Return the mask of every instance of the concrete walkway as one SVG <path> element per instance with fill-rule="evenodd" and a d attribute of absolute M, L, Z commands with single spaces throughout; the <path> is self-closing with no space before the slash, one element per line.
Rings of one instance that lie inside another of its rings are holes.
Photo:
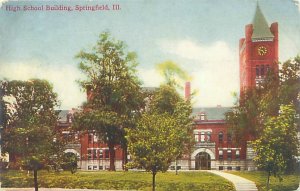
<path fill-rule="evenodd" d="M 247 179 L 243 178 L 242 177 L 227 173 L 221 171 L 211 170 L 209 171 L 207 171 L 220 176 L 228 180 L 233 183 L 236 190 L 237 191 L 258 191 L 257 187 L 256 187 L 255 183 Z"/>
<path fill-rule="evenodd" d="M 297 190 L 294 191 L 300 191 L 300 184 L 299 182 L 299 186 Z"/>

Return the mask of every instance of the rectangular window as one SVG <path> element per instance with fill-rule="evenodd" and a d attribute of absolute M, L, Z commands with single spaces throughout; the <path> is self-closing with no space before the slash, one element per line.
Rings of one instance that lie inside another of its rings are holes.
<path fill-rule="evenodd" d="M 194 137 L 195 135 L 195 142 L 199 142 L 199 134 L 195 134 Z"/>
<path fill-rule="evenodd" d="M 88 155 L 88 160 L 91 160 L 92 158 L 92 150 L 89 149 L 88 152 L 87 157 Z"/>
<path fill-rule="evenodd" d="M 93 159 L 96 160 L 97 158 L 97 150 L 95 149 L 93 149 Z"/>
<path fill-rule="evenodd" d="M 219 160 L 223 160 L 223 150 L 219 150 Z"/>
<path fill-rule="evenodd" d="M 236 168 L 237 171 L 240 171 L 241 169 L 240 165 L 239 167 L 238 165 Z"/>
<path fill-rule="evenodd" d="M 206 116 L 204 113 L 201 113 L 200 116 L 200 120 L 203 120 L 201 121 L 205 120 Z"/>
<path fill-rule="evenodd" d="M 107 149 L 105 149 L 105 159 L 108 159 L 109 157 L 109 150 Z"/>
<path fill-rule="evenodd" d="M 208 132 L 207 135 L 207 142 L 210 142 L 211 138 L 211 132 Z"/>
<path fill-rule="evenodd" d="M 265 74 L 265 70 L 264 65 L 261 65 L 261 76 L 264 76 Z"/>
<path fill-rule="evenodd" d="M 230 160 L 232 159 L 232 150 L 227 150 L 227 159 Z"/>
<path fill-rule="evenodd" d="M 103 150 L 101 148 L 99 151 L 99 158 L 102 159 L 103 159 Z"/>
<path fill-rule="evenodd" d="M 224 169 L 223 166 L 219 166 L 219 170 L 223 170 Z"/>
<path fill-rule="evenodd" d="M 235 157 L 238 161 L 240 158 L 240 151 L 238 150 L 236 150 L 236 157 Z"/>
<path fill-rule="evenodd" d="M 200 138 L 201 142 L 204 142 L 205 140 L 205 133 L 203 132 L 201 132 L 201 134 Z"/>
<path fill-rule="evenodd" d="M 232 170 L 232 168 L 233 167 L 229 166 L 228 165 L 227 170 Z"/>
<path fill-rule="evenodd" d="M 88 170 L 92 170 L 92 166 L 89 165 L 88 168 Z"/>

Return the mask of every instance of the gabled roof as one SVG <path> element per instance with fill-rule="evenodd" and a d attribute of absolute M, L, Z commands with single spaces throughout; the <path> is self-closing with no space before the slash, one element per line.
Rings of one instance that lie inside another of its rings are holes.
<path fill-rule="evenodd" d="M 206 115 L 206 119 L 209 120 L 224 120 L 225 118 L 225 113 L 229 111 L 232 108 L 228 107 L 200 107 L 198 108 L 193 108 L 193 116 L 198 116 L 199 114 L 204 113 Z"/>
<path fill-rule="evenodd" d="M 259 4 L 257 4 L 255 15 L 252 23 L 253 25 L 253 29 L 252 40 L 271 40 L 275 37 L 274 36 L 271 32 L 268 24 L 267 21 L 264 16 L 259 6 Z"/>

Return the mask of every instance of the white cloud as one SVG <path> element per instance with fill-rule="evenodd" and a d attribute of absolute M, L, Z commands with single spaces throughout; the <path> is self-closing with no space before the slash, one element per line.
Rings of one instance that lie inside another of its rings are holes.
<path fill-rule="evenodd" d="M 53 84 L 54 91 L 58 93 L 58 99 L 61 100 L 61 109 L 69 109 L 75 107 L 80 106 L 83 101 L 85 101 L 85 93 L 81 92 L 79 86 L 75 81 L 80 78 L 81 74 L 75 66 L 65 65 L 61 64 L 60 66 L 56 65 L 47 65 L 49 66 L 38 64 L 39 63 L 36 61 L 26 63 L 8 63 L 0 65 L 0 78 L 7 78 L 10 80 L 27 80 L 33 78 L 39 78 L 48 80 L 49 82 Z"/>
<path fill-rule="evenodd" d="M 231 49 L 226 42 L 220 41 L 210 44 L 201 44 L 189 39 L 185 40 L 160 40 L 158 43 L 162 51 L 176 56 L 180 59 L 186 60 L 186 63 L 182 67 L 190 72 L 193 78 L 192 82 L 192 88 L 197 89 L 199 93 L 197 95 L 195 99 L 196 103 L 194 104 L 197 106 L 217 106 L 215 105 L 229 106 L 233 105 L 234 100 L 232 96 L 232 92 L 237 92 L 239 89 L 239 70 L 238 53 L 237 49 Z"/>

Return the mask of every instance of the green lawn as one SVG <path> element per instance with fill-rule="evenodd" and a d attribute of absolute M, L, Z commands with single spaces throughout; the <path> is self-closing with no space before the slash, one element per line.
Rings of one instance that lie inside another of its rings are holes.
<path fill-rule="evenodd" d="M 293 191 L 297 189 L 299 185 L 300 177 L 300 175 L 292 174 L 294 175 L 282 175 L 283 179 L 280 183 L 279 179 L 272 176 L 270 180 L 270 187 L 272 190 L 273 191 Z M 267 177 L 267 173 L 266 172 L 258 171 L 232 171 L 228 172 L 245 178 L 251 180 L 256 183 L 257 186 L 259 191 L 264 191 L 264 187 L 266 186 Z"/>
<path fill-rule="evenodd" d="M 53 172 L 41 171 L 39 174 L 39 181 L 40 187 L 49 187 L 72 188 L 106 189 L 143 190 L 151 190 L 151 185 L 152 177 L 150 173 L 144 172 L 109 172 L 105 171 L 91 172 L 79 172 L 72 174 L 69 172 L 61 172 L 57 173 Z M 156 177 L 157 183 L 157 190 L 166 191 L 219 191 L 234 191 L 234 188 L 232 184 L 226 180 L 210 173 L 202 172 L 179 172 L 179 176 L 174 173 L 167 173 L 158 173 Z M 3 187 L 33 187 L 33 177 L 31 173 L 28 177 L 27 172 L 15 171 L 9 171 L 4 173 L 2 172 L 0 176 Z"/>

